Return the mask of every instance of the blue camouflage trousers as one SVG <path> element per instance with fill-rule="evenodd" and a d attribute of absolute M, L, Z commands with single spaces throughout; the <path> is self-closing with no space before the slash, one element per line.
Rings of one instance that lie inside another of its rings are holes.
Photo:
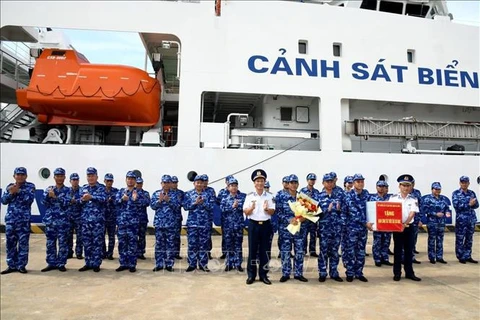
<path fill-rule="evenodd" d="M 389 261 L 389 257 L 388 253 L 391 241 L 391 235 L 393 235 L 389 232 L 380 232 L 374 231 L 373 234 L 373 238 L 374 238 L 372 247 L 373 255 L 374 262 L 378 263 Z"/>
<path fill-rule="evenodd" d="M 30 221 L 18 221 L 16 222 L 12 222 L 6 223 L 5 231 L 6 233 L 6 260 L 8 267 L 15 269 L 25 268 L 28 262 L 29 245 L 30 231 Z"/>
<path fill-rule="evenodd" d="M 160 268 L 167 267 L 173 267 L 175 260 L 174 261 L 175 253 L 175 230 L 170 228 L 155 228 L 155 266 Z"/>
<path fill-rule="evenodd" d="M 174 236 L 175 250 L 175 256 L 179 256 L 180 255 L 181 241 L 182 220 L 177 220 L 175 223 L 175 232 Z"/>
<path fill-rule="evenodd" d="M 113 255 L 115 244 L 116 223 L 116 221 L 106 221 L 105 224 L 105 229 L 104 242 L 103 249 L 104 257 L 106 257 L 110 255 Z M 105 239 L 105 235 L 109 236 L 108 237 L 108 247 Z"/>
<path fill-rule="evenodd" d="M 225 265 L 229 267 L 237 267 L 241 266 L 243 255 L 242 251 L 243 237 L 243 227 L 240 225 L 234 225 L 232 226 L 226 226 L 223 228 L 224 234 L 225 250 L 226 258 Z"/>
<path fill-rule="evenodd" d="M 148 222 L 141 222 L 139 223 L 138 234 L 137 254 L 137 256 L 139 256 L 144 255 L 146 251 L 146 234 L 148 226 Z"/>
<path fill-rule="evenodd" d="M 206 267 L 208 263 L 208 254 L 207 256 L 209 241 L 211 241 L 211 228 L 209 224 L 207 227 L 188 227 L 187 230 L 188 252 L 188 257 L 187 259 L 189 266 L 196 268 L 198 264 L 198 266 L 202 267 Z"/>
<path fill-rule="evenodd" d="M 85 255 L 85 265 L 92 268 L 99 267 L 102 262 L 104 239 L 104 230 L 105 226 L 103 221 L 84 221 L 82 228 L 82 238 L 84 247 Z"/>
<path fill-rule="evenodd" d="M 120 266 L 129 267 L 136 267 L 137 261 L 137 254 L 138 232 L 138 224 L 127 224 L 119 225 L 117 232 L 118 241 L 119 261 Z"/>
<path fill-rule="evenodd" d="M 368 233 L 366 227 L 358 225 L 349 225 L 348 235 L 347 242 L 347 246 L 345 251 L 346 275 L 358 277 L 363 276 L 363 270 L 365 262 L 365 251 Z"/>
<path fill-rule="evenodd" d="M 69 220 L 64 222 L 58 222 L 47 224 L 45 225 L 46 245 L 46 261 L 49 266 L 54 266 L 58 267 L 65 266 L 67 262 L 68 250 L 69 226 Z"/>
<path fill-rule="evenodd" d="M 76 256 L 82 256 L 83 252 L 82 229 L 82 223 L 81 216 L 73 218 L 70 219 L 70 228 L 68 238 L 68 253 L 72 255 L 73 255 L 74 250 Z M 75 248 L 73 248 L 74 241 L 73 240 L 74 236 L 74 232 L 76 235 Z"/>
<path fill-rule="evenodd" d="M 304 252 L 304 245 L 305 235 L 308 229 L 304 226 L 302 226 L 297 234 L 293 235 L 284 227 L 279 227 L 280 247 L 281 251 L 282 273 L 283 276 L 290 276 L 292 269 L 292 264 L 290 255 L 293 245 L 294 253 L 294 276 L 303 276 Z"/>
<path fill-rule="evenodd" d="M 340 244 L 341 250 L 342 263 L 344 267 L 345 269 L 346 267 L 346 258 L 347 260 L 346 252 L 348 236 L 348 229 L 346 221 L 342 220 L 340 224 L 340 232 L 341 240 Z"/>
<path fill-rule="evenodd" d="M 456 256 L 458 260 L 466 260 L 471 258 L 474 231 L 475 227 L 475 219 L 461 219 L 457 218 L 455 228 L 455 248 Z"/>
<path fill-rule="evenodd" d="M 307 221 L 303 222 L 306 224 L 306 230 L 304 238 L 304 252 L 307 253 L 316 253 L 316 240 L 318 236 L 318 226 L 317 224 L 307 220 Z M 307 240 L 308 236 L 310 237 L 308 242 Z M 308 243 L 308 247 L 307 249 L 307 245 Z"/>
<path fill-rule="evenodd" d="M 443 242 L 444 238 L 445 224 L 441 223 L 430 222 L 427 224 L 428 238 L 428 256 L 429 260 L 443 259 Z"/>
<path fill-rule="evenodd" d="M 328 266 L 330 277 L 334 278 L 339 276 L 338 270 L 339 258 L 339 252 L 338 252 L 341 240 L 341 236 L 339 232 L 341 228 L 334 228 L 334 226 L 321 223 L 319 224 L 320 244 L 320 253 L 318 259 L 318 268 L 320 277 L 327 277 L 327 266 Z"/>

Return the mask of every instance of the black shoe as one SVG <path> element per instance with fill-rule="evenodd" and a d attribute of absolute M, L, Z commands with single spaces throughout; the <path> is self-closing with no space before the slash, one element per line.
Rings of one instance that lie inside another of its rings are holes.
<path fill-rule="evenodd" d="M 81 255 L 77 255 L 77 257 L 76 258 L 80 260 L 85 258 Z"/>
<path fill-rule="evenodd" d="M 225 268 L 225 272 L 226 272 L 230 271 L 234 269 L 234 267 L 230 266 L 226 266 Z"/>
<path fill-rule="evenodd" d="M 356 278 L 362 282 L 368 282 L 368 279 L 367 278 L 363 276 L 360 276 Z"/>
<path fill-rule="evenodd" d="M 237 266 L 239 267 L 236 267 L 236 270 L 239 272 L 244 272 L 244 270 L 241 266 Z"/>
<path fill-rule="evenodd" d="M 24 274 L 28 273 L 28 272 L 25 267 L 22 267 L 18 269 L 18 272 Z"/>
<path fill-rule="evenodd" d="M 308 279 L 303 276 L 294 276 L 294 279 L 298 280 L 302 282 L 308 282 Z"/>
<path fill-rule="evenodd" d="M 57 268 L 59 269 L 58 270 L 61 272 L 66 272 L 67 270 L 65 266 L 61 266 Z"/>
<path fill-rule="evenodd" d="M 277 257 L 279 260 L 281 258 L 281 254 L 279 253 Z"/>
<path fill-rule="evenodd" d="M 101 268 L 100 270 L 100 267 L 95 267 L 94 266 L 93 271 L 97 273 L 100 272 Z"/>
<path fill-rule="evenodd" d="M 175 258 L 175 259 L 179 260 L 183 259 L 180 255 L 176 255 Z"/>
<path fill-rule="evenodd" d="M 210 272 L 210 269 L 206 266 L 204 267 L 199 267 L 199 270 L 206 272 Z"/>
<path fill-rule="evenodd" d="M 421 281 L 421 278 L 417 277 L 414 275 L 409 275 L 411 276 L 407 276 L 404 278 L 410 279 L 414 281 Z"/>
<path fill-rule="evenodd" d="M 394 255 L 394 254 L 389 248 L 388 253 L 388 255 Z"/>
<path fill-rule="evenodd" d="M 142 255 L 138 255 L 137 258 L 141 260 L 146 260 L 146 256 L 145 258 L 144 254 L 140 254 Z"/>
<path fill-rule="evenodd" d="M 48 266 L 42 269 L 41 268 L 41 272 L 46 272 L 54 270 L 58 269 L 57 268 L 56 266 L 48 265 Z"/>
<path fill-rule="evenodd" d="M 7 269 L 3 270 L 0 274 L 2 274 L 2 275 L 11 273 L 19 271 L 17 269 L 8 267 Z"/>
<path fill-rule="evenodd" d="M 458 261 L 462 264 L 466 264 L 466 260 L 460 260 Z"/>
<path fill-rule="evenodd" d="M 109 260 L 114 260 L 114 259 L 113 255 L 108 255 L 107 258 Z"/>
<path fill-rule="evenodd" d="M 326 277 L 324 276 L 320 276 L 318 279 L 319 282 L 325 282 L 326 281 Z"/>
<path fill-rule="evenodd" d="M 163 267 L 154 267 L 152 271 L 155 272 L 157 272 L 163 270 Z M 189 272 L 188 269 L 187 272 Z"/>
<path fill-rule="evenodd" d="M 382 263 L 380 262 L 375 262 L 375 266 L 377 267 L 381 267 L 382 265 Z"/>
<path fill-rule="evenodd" d="M 370 256 L 367 252 L 365 255 L 366 256 Z"/>
<path fill-rule="evenodd" d="M 73 258 L 73 253 L 69 253 L 67 256 L 67 259 L 69 259 Z"/>
<path fill-rule="evenodd" d="M 129 272 L 133 273 L 137 271 L 136 268 L 137 267 L 130 267 L 129 270 Z"/>
<path fill-rule="evenodd" d="M 311 252 L 310 255 L 312 257 L 318 257 L 318 254 L 314 252 Z"/>
<path fill-rule="evenodd" d="M 433 259 L 431 259 L 429 260 L 431 264 L 436 264 L 436 261 Z"/>
<path fill-rule="evenodd" d="M 415 254 L 419 254 L 419 253 L 417 250 L 413 250 L 414 255 Z"/>
<path fill-rule="evenodd" d="M 195 270 L 196 268 L 192 266 L 189 266 L 186 270 L 186 272 L 191 272 Z"/>
<path fill-rule="evenodd" d="M 91 269 L 92 268 L 86 265 L 82 267 L 77 271 L 82 272 L 83 272 Z"/>
<path fill-rule="evenodd" d="M 444 264 L 448 264 L 447 263 L 444 259 L 437 259 L 437 262 Z"/>
<path fill-rule="evenodd" d="M 338 277 L 333 277 L 332 279 L 338 282 L 343 282 L 343 279 L 341 277 L 337 276 Z"/>
<path fill-rule="evenodd" d="M 248 285 L 250 285 L 254 283 L 255 279 L 253 278 L 247 278 L 246 283 Z"/>
<path fill-rule="evenodd" d="M 283 283 L 284 282 L 288 281 L 290 278 L 290 276 L 282 276 L 279 281 Z"/>
<path fill-rule="evenodd" d="M 218 258 L 220 259 L 224 259 L 227 257 L 225 256 L 227 255 L 223 254 Z"/>
<path fill-rule="evenodd" d="M 467 262 L 477 264 L 478 264 L 478 261 L 473 259 L 473 258 L 470 257 L 470 258 L 465 261 Z"/>
<path fill-rule="evenodd" d="M 116 272 L 120 272 L 128 269 L 130 268 L 126 266 L 120 266 L 116 269 L 115 270 Z"/>
<path fill-rule="evenodd" d="M 393 263 L 389 262 L 391 261 L 385 260 L 387 261 L 382 261 L 382 264 L 385 265 L 389 266 L 393 266 Z"/>
<path fill-rule="evenodd" d="M 167 270 L 169 272 L 173 272 L 173 270 L 174 272 L 173 267 L 169 266 L 164 268 L 166 269 L 164 270 Z"/>
<path fill-rule="evenodd" d="M 352 277 L 354 276 L 347 276 L 346 279 L 347 282 L 352 282 L 354 278 Z"/>
<path fill-rule="evenodd" d="M 399 275 L 395 275 L 393 278 L 394 281 L 400 281 L 401 280 L 401 276 Z"/>
<path fill-rule="evenodd" d="M 269 279 L 265 277 L 265 278 L 260 279 L 260 281 L 261 281 L 265 284 L 270 285 L 272 284 L 270 280 Z"/>
<path fill-rule="evenodd" d="M 415 259 L 414 260 L 413 258 L 412 263 L 417 264 L 421 264 L 421 262 Z"/>
<path fill-rule="evenodd" d="M 208 252 L 207 255 L 208 255 L 208 259 L 211 260 L 213 259 L 211 252 Z"/>

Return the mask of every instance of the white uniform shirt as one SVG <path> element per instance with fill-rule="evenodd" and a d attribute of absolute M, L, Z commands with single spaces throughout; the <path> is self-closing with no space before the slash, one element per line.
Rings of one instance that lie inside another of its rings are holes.
<path fill-rule="evenodd" d="M 398 202 L 402 203 L 402 223 L 405 223 L 408 218 L 409 214 L 413 211 L 413 212 L 418 213 L 419 212 L 418 203 L 417 199 L 410 194 L 408 194 L 406 198 L 403 198 L 400 193 L 393 195 L 389 198 L 388 202 Z M 412 219 L 409 224 L 413 223 L 413 219 Z"/>
<path fill-rule="evenodd" d="M 243 210 L 250 208 L 255 201 L 255 208 L 251 215 L 248 216 L 248 218 L 257 221 L 265 221 L 270 219 L 272 217 L 263 208 L 265 200 L 268 200 L 268 209 L 275 209 L 275 204 L 273 201 L 273 196 L 271 193 L 264 191 L 261 196 L 255 191 L 247 195 L 243 206 Z"/>

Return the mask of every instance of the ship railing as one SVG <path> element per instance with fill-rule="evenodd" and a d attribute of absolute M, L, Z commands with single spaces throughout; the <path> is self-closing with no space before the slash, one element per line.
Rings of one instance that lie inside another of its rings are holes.
<path fill-rule="evenodd" d="M 33 65 L 29 62 L 25 62 L 24 58 L 17 56 L 15 52 L 9 53 L 6 46 L 5 48 L 2 42 L 0 57 L 0 66 L 1 74 L 13 79 L 16 83 L 17 88 L 24 86 L 28 86 L 30 79 L 29 70 Z"/>

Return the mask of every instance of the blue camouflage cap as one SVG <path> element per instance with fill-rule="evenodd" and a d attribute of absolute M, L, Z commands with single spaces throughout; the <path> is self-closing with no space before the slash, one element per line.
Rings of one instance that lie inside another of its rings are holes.
<path fill-rule="evenodd" d="M 132 171 L 128 171 L 126 174 L 126 178 L 136 178 L 136 176 L 134 172 Z"/>
<path fill-rule="evenodd" d="M 86 174 L 88 175 L 95 174 L 96 176 L 97 172 L 97 169 L 93 167 L 88 167 L 86 171 Z"/>
<path fill-rule="evenodd" d="M 171 179 L 173 183 L 178 183 L 178 177 L 176 176 L 172 176 Z"/>
<path fill-rule="evenodd" d="M 344 179 L 344 183 L 353 183 L 353 176 L 346 176 Z"/>
<path fill-rule="evenodd" d="M 258 178 L 262 178 L 266 180 L 267 176 L 266 172 L 262 169 L 257 169 L 253 171 L 251 175 L 251 180 L 254 181 Z"/>
<path fill-rule="evenodd" d="M 353 181 L 361 180 L 365 180 L 365 179 L 362 174 L 357 173 L 357 175 L 356 173 L 353 177 Z"/>
<path fill-rule="evenodd" d="M 172 181 L 172 179 L 170 175 L 163 175 L 161 179 L 161 182 L 167 183 L 171 183 Z"/>
<path fill-rule="evenodd" d="M 337 174 L 334 172 L 330 172 L 330 174 L 334 179 L 337 178 Z"/>
<path fill-rule="evenodd" d="M 470 181 L 468 176 L 461 176 L 459 180 L 461 181 L 459 182 L 469 182 Z"/>
<path fill-rule="evenodd" d="M 412 184 L 414 181 L 414 177 L 408 174 L 403 174 L 397 178 L 397 182 L 401 184 Z"/>
<path fill-rule="evenodd" d="M 270 188 L 270 184 L 269 181 L 266 181 L 264 187 L 266 188 Z"/>
<path fill-rule="evenodd" d="M 228 184 L 228 181 L 232 178 L 234 178 L 233 175 L 229 175 L 225 177 L 225 180 Z"/>
<path fill-rule="evenodd" d="M 54 171 L 54 175 L 65 175 L 65 170 L 62 168 L 56 168 Z"/>
<path fill-rule="evenodd" d="M 435 189 L 440 190 L 442 189 L 440 182 L 433 182 L 431 186 L 431 189 Z"/>
<path fill-rule="evenodd" d="M 143 180 L 141 177 L 137 177 L 136 179 L 136 183 L 139 184 L 143 184 L 144 181 Z"/>
<path fill-rule="evenodd" d="M 235 184 L 239 185 L 238 184 L 237 178 L 236 180 L 234 177 L 231 177 L 228 181 L 228 185 Z"/>
<path fill-rule="evenodd" d="M 288 176 L 284 176 L 282 179 L 282 183 L 288 183 Z"/>
<path fill-rule="evenodd" d="M 202 175 L 197 175 L 195 176 L 193 181 L 202 181 L 203 179 L 202 180 Z"/>
<path fill-rule="evenodd" d="M 204 181 L 208 181 L 209 179 L 208 175 L 207 174 L 203 174 L 202 176 L 202 180 Z"/>
<path fill-rule="evenodd" d="M 323 181 L 333 181 L 334 179 L 334 177 L 330 174 L 332 173 L 326 173 L 328 174 L 324 174 L 323 177 Z"/>
<path fill-rule="evenodd" d="M 316 180 L 317 178 L 317 176 L 313 173 L 309 173 L 306 178 L 308 180 Z"/>
<path fill-rule="evenodd" d="M 79 180 L 79 175 L 76 173 L 72 173 L 70 176 L 70 180 Z"/>
<path fill-rule="evenodd" d="M 18 167 L 14 169 L 14 174 L 20 174 L 27 175 L 27 169 L 24 167 Z"/>
<path fill-rule="evenodd" d="M 298 181 L 298 176 L 294 174 L 292 174 L 288 176 L 288 182 L 290 183 L 294 182 L 298 182 L 299 180 Z"/>
<path fill-rule="evenodd" d="M 383 180 L 379 180 L 378 182 L 377 180 L 376 186 L 381 187 L 388 187 L 388 183 L 387 182 Z"/>
<path fill-rule="evenodd" d="M 110 181 L 113 181 L 114 179 L 114 178 L 113 174 L 109 173 L 107 173 L 106 175 L 105 173 L 104 180 Z"/>

